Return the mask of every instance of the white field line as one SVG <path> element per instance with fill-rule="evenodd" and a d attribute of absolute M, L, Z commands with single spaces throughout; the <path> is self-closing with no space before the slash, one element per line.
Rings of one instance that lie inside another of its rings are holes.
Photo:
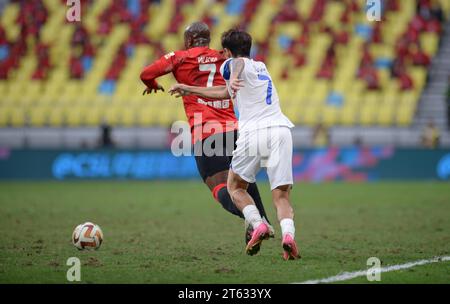
<path fill-rule="evenodd" d="M 314 280 L 310 280 L 302 282 L 295 282 L 291 284 L 310 284 L 329 283 L 348 280 L 358 277 L 362 277 L 367 275 L 367 270 L 359 270 L 361 271 L 348 272 L 344 272 L 340 274 L 326 278 Z M 450 256 L 440 256 L 442 257 L 437 257 L 430 259 L 425 259 L 407 263 L 403 264 L 394 265 L 380 268 L 380 273 L 387 272 L 396 271 L 411 268 L 417 266 L 433 263 L 441 262 L 450 261 Z"/>

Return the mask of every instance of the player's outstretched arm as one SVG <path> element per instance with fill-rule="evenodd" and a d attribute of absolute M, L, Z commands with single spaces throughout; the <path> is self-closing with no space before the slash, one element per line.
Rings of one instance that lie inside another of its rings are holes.
<path fill-rule="evenodd" d="M 149 94 L 153 92 L 153 90 L 155 94 L 159 90 L 163 91 L 164 93 L 164 89 L 156 80 L 156 78 L 163 75 L 165 75 L 160 72 L 160 69 L 158 61 L 144 68 L 140 75 L 141 80 L 146 86 L 145 90 L 143 91 L 143 95 Z"/>
<path fill-rule="evenodd" d="M 144 95 L 152 93 L 154 90 L 154 93 L 157 93 L 158 90 L 161 90 L 163 92 L 165 91 L 163 87 L 155 81 L 155 84 L 150 87 L 147 86 L 144 90 L 142 95 Z"/>
<path fill-rule="evenodd" d="M 175 52 L 171 52 L 157 60 L 151 64 L 145 67 L 141 73 L 140 76 L 141 81 L 146 85 L 146 89 L 144 90 L 143 95 L 152 93 L 153 91 L 156 93 L 160 90 L 164 92 L 164 88 L 156 82 L 156 78 L 164 75 L 170 73 L 179 62 L 178 58 Z"/>
<path fill-rule="evenodd" d="M 230 96 L 226 87 L 226 86 L 201 87 L 191 86 L 180 84 L 175 84 L 169 89 L 169 93 L 178 97 L 189 95 L 195 95 L 206 98 L 215 99 L 226 99 L 230 98 Z"/>

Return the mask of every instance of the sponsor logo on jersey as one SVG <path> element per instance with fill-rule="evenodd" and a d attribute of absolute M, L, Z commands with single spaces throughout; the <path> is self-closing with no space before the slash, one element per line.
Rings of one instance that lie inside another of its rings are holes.
<path fill-rule="evenodd" d="M 200 98 L 197 99 L 198 103 L 219 109 L 225 109 L 229 108 L 230 104 L 230 100 L 229 99 L 227 100 L 209 101 L 207 102 Z"/>

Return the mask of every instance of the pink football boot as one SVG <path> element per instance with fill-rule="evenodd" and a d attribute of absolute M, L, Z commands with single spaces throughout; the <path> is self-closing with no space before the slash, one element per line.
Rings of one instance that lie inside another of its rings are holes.
<path fill-rule="evenodd" d="M 270 231 L 267 225 L 263 222 L 253 231 L 252 236 L 248 243 L 247 244 L 246 249 L 246 253 L 250 255 L 254 255 L 258 252 L 254 250 L 257 246 L 258 250 L 262 241 L 268 239 L 270 235 Z"/>
<path fill-rule="evenodd" d="M 283 255 L 284 260 L 292 260 L 299 259 L 300 257 L 296 242 L 295 241 L 290 234 L 287 234 L 283 237 L 282 244 L 284 250 Z"/>

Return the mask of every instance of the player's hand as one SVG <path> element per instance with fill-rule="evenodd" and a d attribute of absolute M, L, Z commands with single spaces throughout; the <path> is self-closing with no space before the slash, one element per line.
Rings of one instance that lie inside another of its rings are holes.
<path fill-rule="evenodd" d="M 169 89 L 169 93 L 173 96 L 174 94 L 176 98 L 183 97 L 181 96 L 186 96 L 191 94 L 190 92 L 186 90 L 186 86 L 183 84 L 175 84 Z"/>
<path fill-rule="evenodd" d="M 154 93 L 157 93 L 158 90 L 161 90 L 163 92 L 165 91 L 163 87 L 159 84 L 155 87 L 150 88 L 148 87 L 144 90 L 142 95 L 151 94 L 154 90 Z"/>
<path fill-rule="evenodd" d="M 237 92 L 238 91 L 244 86 L 243 84 L 243 80 L 241 79 L 232 79 L 230 82 L 230 88 L 233 93 L 232 96 L 233 100 L 236 96 Z"/>

